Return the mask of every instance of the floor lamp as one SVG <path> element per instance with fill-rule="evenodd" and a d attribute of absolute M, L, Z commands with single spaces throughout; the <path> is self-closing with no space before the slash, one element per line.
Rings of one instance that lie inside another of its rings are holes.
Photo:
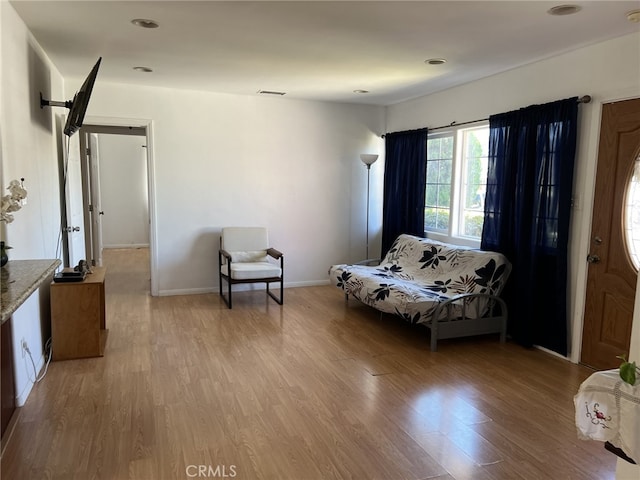
<path fill-rule="evenodd" d="M 366 260 L 369 260 L 369 211 L 370 189 L 370 170 L 371 166 L 378 158 L 378 154 L 361 154 L 360 157 L 362 161 L 365 165 L 367 169 L 367 195 L 366 218 Z"/>

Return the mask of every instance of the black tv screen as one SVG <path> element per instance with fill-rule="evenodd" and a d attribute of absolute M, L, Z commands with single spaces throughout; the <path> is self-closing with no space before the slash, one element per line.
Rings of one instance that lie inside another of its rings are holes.
<path fill-rule="evenodd" d="M 64 128 L 64 132 L 67 136 L 71 136 L 82 126 L 84 118 L 88 105 L 93 87 L 95 82 L 102 57 L 100 57 L 92 69 L 73 99 L 69 114 Z"/>

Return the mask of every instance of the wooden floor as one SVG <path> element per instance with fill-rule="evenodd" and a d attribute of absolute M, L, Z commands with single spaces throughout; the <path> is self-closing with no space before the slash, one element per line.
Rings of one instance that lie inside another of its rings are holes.
<path fill-rule="evenodd" d="M 591 371 L 536 350 L 527 350 L 513 344 L 499 345 L 497 336 L 441 342 L 437 353 L 428 350 L 428 333 L 352 301 L 346 304 L 340 292 L 330 286 L 286 289 L 283 308 L 267 298 L 264 291 L 237 293 L 232 311 L 227 309 L 217 294 L 150 298 L 147 250 L 106 250 L 108 342 L 104 358 L 53 362 L 45 379 L 33 388 L 2 458 L 2 479 L 186 479 L 190 478 L 301 479 L 353 478 L 358 479 L 614 479 L 616 458 L 599 443 L 577 440 L 572 396 Z"/>

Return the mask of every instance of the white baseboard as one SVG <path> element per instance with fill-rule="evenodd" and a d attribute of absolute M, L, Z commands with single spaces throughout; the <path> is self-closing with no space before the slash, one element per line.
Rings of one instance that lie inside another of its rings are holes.
<path fill-rule="evenodd" d="M 159 296 L 192 295 L 215 293 L 219 293 L 219 286 L 215 285 L 214 287 L 197 288 L 189 289 L 183 289 L 159 290 Z M 309 287 L 314 286 L 325 286 L 330 284 L 329 280 L 318 280 L 314 281 L 291 282 L 289 283 L 285 282 L 284 288 Z M 233 285 L 233 291 L 254 291 L 265 290 L 266 288 L 265 284 L 258 283 L 254 284 L 249 284 Z M 271 290 L 274 290 L 276 284 L 272 283 L 271 286 Z M 226 283 L 224 287 L 226 291 Z"/>
<path fill-rule="evenodd" d="M 166 296 L 189 295 L 198 295 L 218 292 L 217 286 L 216 288 L 204 288 L 182 289 L 160 290 L 159 289 L 158 296 Z"/>
<path fill-rule="evenodd" d="M 145 248 L 149 248 L 150 244 L 148 243 L 143 243 L 141 244 L 117 244 L 103 245 L 103 249 L 128 249 Z"/>
<path fill-rule="evenodd" d="M 566 361 L 569 361 L 573 363 L 578 363 L 576 362 L 572 362 L 571 358 L 567 357 L 549 349 L 536 345 L 533 346 L 533 347 L 551 355 L 552 355 Z"/>

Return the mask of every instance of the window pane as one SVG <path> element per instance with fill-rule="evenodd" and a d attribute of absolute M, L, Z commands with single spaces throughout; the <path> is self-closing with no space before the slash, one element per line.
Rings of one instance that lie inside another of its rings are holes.
<path fill-rule="evenodd" d="M 425 227 L 434 230 L 447 230 L 449 223 L 449 209 L 433 208 L 426 208 L 425 211 Z"/>
<path fill-rule="evenodd" d="M 467 133 L 466 150 L 465 156 L 468 158 L 473 157 L 486 157 L 488 152 L 489 129 L 488 127 L 482 129 L 474 130 Z"/>
<path fill-rule="evenodd" d="M 435 230 L 448 230 L 451 204 L 452 155 L 453 149 L 453 136 L 447 137 L 430 138 L 427 143 L 427 183 L 425 197 L 425 228 Z"/>
<path fill-rule="evenodd" d="M 449 210 L 447 209 L 437 209 L 438 213 L 437 220 L 436 229 L 445 230 L 447 230 L 449 226 Z"/>
<path fill-rule="evenodd" d="M 452 158 L 453 156 L 453 136 L 448 136 L 450 137 L 445 137 L 441 139 L 442 143 L 441 144 L 441 158 Z"/>
<path fill-rule="evenodd" d="M 427 161 L 427 184 L 434 184 L 438 183 L 439 172 L 440 168 L 440 161 Z"/>
<path fill-rule="evenodd" d="M 437 204 L 437 198 L 438 186 L 436 185 L 427 185 L 426 190 L 425 206 L 428 207 L 435 207 Z"/>
<path fill-rule="evenodd" d="M 442 160 L 437 163 L 439 163 L 439 167 L 438 171 L 439 171 L 438 179 L 440 184 L 444 184 L 451 185 L 452 167 L 452 160 Z"/>
<path fill-rule="evenodd" d="M 427 158 L 430 160 L 440 159 L 440 139 L 429 139 L 427 143 Z"/>
<path fill-rule="evenodd" d="M 464 154 L 462 159 L 463 165 L 462 192 L 461 205 L 462 213 L 460 219 L 459 231 L 462 235 L 477 238 L 481 237 L 484 214 L 484 202 L 486 191 L 487 163 L 489 127 L 467 131 L 463 132 Z"/>
<path fill-rule="evenodd" d="M 451 203 L 451 189 L 450 185 L 444 185 L 440 184 L 438 189 L 437 202 L 437 206 L 442 207 L 446 207 L 448 208 Z"/>
<path fill-rule="evenodd" d="M 636 269 L 640 269 L 640 156 L 635 161 L 634 170 L 627 186 L 626 204 L 624 214 L 625 239 L 627 248 L 633 264 Z"/>
<path fill-rule="evenodd" d="M 464 235 L 467 236 L 480 238 L 482 233 L 482 229 L 484 220 L 484 214 L 482 213 L 474 215 L 467 211 L 464 218 Z"/>
<path fill-rule="evenodd" d="M 434 208 L 426 208 L 425 211 L 425 228 L 435 229 L 436 225 L 436 213 Z"/>
<path fill-rule="evenodd" d="M 484 185 L 476 184 L 469 184 L 466 186 L 465 203 L 465 210 L 477 210 L 482 211 L 484 208 Z"/>

